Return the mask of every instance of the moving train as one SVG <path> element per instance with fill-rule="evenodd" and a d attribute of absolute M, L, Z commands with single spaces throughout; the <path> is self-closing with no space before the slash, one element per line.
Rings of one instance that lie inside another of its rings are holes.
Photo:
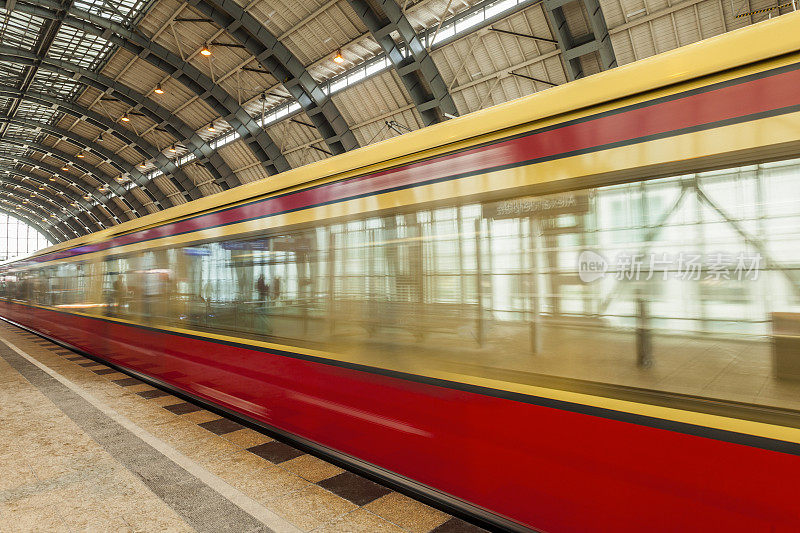
<path fill-rule="evenodd" d="M 0 267 L 0 313 L 6 320 L 220 410 L 500 529 L 559 531 L 797 531 L 800 511 L 793 486 L 800 477 L 800 233 L 800 14 L 790 14 L 169 209 L 48 248 Z"/>

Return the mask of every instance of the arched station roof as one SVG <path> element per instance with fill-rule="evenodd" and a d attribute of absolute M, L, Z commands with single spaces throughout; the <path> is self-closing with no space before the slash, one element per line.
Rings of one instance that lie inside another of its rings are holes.
<path fill-rule="evenodd" d="M 55 243 L 340 153 L 725 32 L 790 10 L 765 1 L 681 0 L 643 3 L 636 0 L 189 0 L 0 0 L 0 208 L 28 221 Z"/>

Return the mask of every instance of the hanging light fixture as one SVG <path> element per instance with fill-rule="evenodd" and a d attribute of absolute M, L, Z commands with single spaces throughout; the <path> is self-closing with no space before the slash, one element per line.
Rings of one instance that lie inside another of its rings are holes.
<path fill-rule="evenodd" d="M 101 132 L 98 137 L 97 140 L 98 142 L 102 142 L 103 140 L 103 133 Z"/>
<path fill-rule="evenodd" d="M 341 49 L 338 49 L 333 57 L 333 61 L 338 64 L 340 64 L 344 63 L 344 59 L 342 55 Z"/>
<path fill-rule="evenodd" d="M 138 165 L 140 169 L 145 169 L 146 167 L 146 162 L 143 162 Z"/>
<path fill-rule="evenodd" d="M 88 201 L 90 201 L 92 198 L 92 196 L 88 194 L 83 197 L 83 198 Z"/>
<path fill-rule="evenodd" d="M 69 171 L 69 167 L 66 165 L 64 165 L 61 169 L 61 170 L 67 172 L 65 171 Z"/>
<path fill-rule="evenodd" d="M 124 122 L 128 122 L 131 120 L 126 112 L 121 118 L 122 121 Z"/>
<path fill-rule="evenodd" d="M 212 55 L 212 53 L 209 47 L 209 43 L 206 43 L 200 51 L 200 54 L 206 57 L 208 57 Z"/>
<path fill-rule="evenodd" d="M 170 146 L 169 151 L 173 153 L 176 153 L 177 151 L 176 145 L 174 144 Z"/>
<path fill-rule="evenodd" d="M 42 185 L 38 187 L 39 190 L 43 190 L 46 188 L 44 187 L 46 186 Z"/>
<path fill-rule="evenodd" d="M 165 92 L 160 84 L 160 82 L 154 90 L 155 93 L 160 95 L 165 93 Z"/>
<path fill-rule="evenodd" d="M 216 130 L 216 129 L 213 122 L 212 122 L 207 126 L 207 130 L 210 132 L 215 132 Z"/>
<path fill-rule="evenodd" d="M 55 182 L 56 180 L 56 176 L 54 175 L 49 178 L 49 181 L 51 181 Z"/>
<path fill-rule="evenodd" d="M 84 158 L 85 156 L 84 152 L 82 151 L 77 154 L 78 159 L 79 158 Z"/>

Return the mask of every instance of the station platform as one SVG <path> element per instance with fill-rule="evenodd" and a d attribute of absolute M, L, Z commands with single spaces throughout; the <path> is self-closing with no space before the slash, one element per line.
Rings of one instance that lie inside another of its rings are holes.
<path fill-rule="evenodd" d="M 117 531 L 356 532 L 475 533 L 482 529 L 230 420 L 11 325 L 0 324 L 0 532 L 41 531 Z"/>

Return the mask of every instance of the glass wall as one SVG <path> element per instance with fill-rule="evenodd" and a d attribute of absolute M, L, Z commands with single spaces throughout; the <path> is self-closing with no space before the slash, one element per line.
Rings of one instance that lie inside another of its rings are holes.
<path fill-rule="evenodd" d="M 25 255 L 46 247 L 51 244 L 46 238 L 34 228 L 22 221 L 6 214 L 0 213 L 0 261 L 2 261 Z"/>

